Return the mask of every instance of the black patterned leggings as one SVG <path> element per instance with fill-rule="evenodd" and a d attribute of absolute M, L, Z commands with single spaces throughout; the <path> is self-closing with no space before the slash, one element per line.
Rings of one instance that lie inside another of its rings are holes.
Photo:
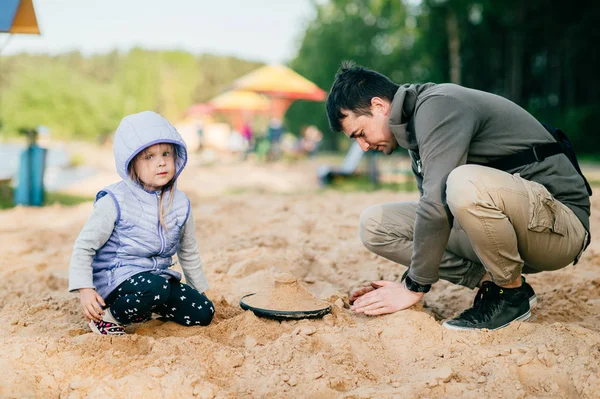
<path fill-rule="evenodd" d="M 149 320 L 153 312 L 159 314 L 165 318 L 185 326 L 199 325 L 206 326 L 212 321 L 214 314 L 214 307 L 212 303 L 207 297 L 188 285 L 182 283 L 172 278 L 168 280 L 161 276 L 145 272 L 133 276 L 118 286 L 108 297 L 105 302 L 110 311 L 117 321 L 125 325 L 134 322 L 140 322 Z"/>

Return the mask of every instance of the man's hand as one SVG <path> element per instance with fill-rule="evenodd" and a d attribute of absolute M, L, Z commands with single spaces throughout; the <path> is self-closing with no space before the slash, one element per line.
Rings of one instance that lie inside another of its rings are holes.
<path fill-rule="evenodd" d="M 373 281 L 370 287 L 364 287 L 357 290 L 352 293 L 350 298 L 351 310 L 368 315 L 378 315 L 391 313 L 408 308 L 420 301 L 424 294 L 413 292 L 407 289 L 403 283 L 384 281 Z"/>
<path fill-rule="evenodd" d="M 351 293 L 351 298 L 350 296 L 349 301 L 350 305 L 351 305 L 360 297 L 373 290 L 382 287 L 376 283 L 378 282 L 371 282 L 371 285 L 367 287 L 363 287 L 356 290 Z"/>
<path fill-rule="evenodd" d="M 79 289 L 80 301 L 82 308 L 83 313 L 87 320 L 90 321 L 96 320 L 97 321 L 101 321 L 104 314 L 102 308 L 105 304 L 101 296 L 94 289 L 88 288 Z"/>

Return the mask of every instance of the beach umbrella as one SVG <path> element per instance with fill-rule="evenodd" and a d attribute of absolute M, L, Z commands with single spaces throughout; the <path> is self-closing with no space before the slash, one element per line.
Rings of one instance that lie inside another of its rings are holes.
<path fill-rule="evenodd" d="M 249 91 L 233 90 L 221 94 L 209 101 L 209 103 L 214 111 L 227 112 L 252 112 L 261 113 L 268 112 L 270 108 L 270 100 L 266 97 L 260 94 Z"/>
<path fill-rule="evenodd" d="M 279 64 L 274 64 L 261 67 L 234 81 L 232 85 L 232 89 L 251 91 L 269 96 L 271 101 L 270 115 L 281 120 L 289 107 L 295 100 L 323 101 L 326 97 L 326 92 L 321 89 L 315 84 L 289 68 Z"/>
<path fill-rule="evenodd" d="M 12 34 L 40 34 L 36 16 L 32 1 L 33 0 L 0 0 L 0 33 L 8 33 L 8 37 L 0 47 L 0 54 L 5 47 L 6 47 L 12 36 Z"/>
<path fill-rule="evenodd" d="M 298 99 L 318 101 L 323 101 L 327 94 L 315 84 L 289 68 L 279 64 L 267 65 L 253 71 L 242 77 L 235 80 L 232 85 L 234 89 L 245 90 L 266 94 L 275 97 L 283 97 L 291 99 Z"/>
<path fill-rule="evenodd" d="M 0 32 L 15 34 L 40 34 L 36 16 L 32 0 L 0 0 Z"/>
<path fill-rule="evenodd" d="M 271 108 L 271 102 L 269 98 L 261 94 L 249 91 L 233 90 L 221 94 L 208 101 L 213 111 L 226 115 L 227 120 L 229 120 L 230 124 L 239 130 L 245 120 L 246 122 L 252 115 L 259 114 L 267 114 Z"/>

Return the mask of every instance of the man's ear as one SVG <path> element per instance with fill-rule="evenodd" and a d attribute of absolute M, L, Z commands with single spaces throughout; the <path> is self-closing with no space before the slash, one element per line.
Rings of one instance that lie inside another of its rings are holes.
<path fill-rule="evenodd" d="M 389 101 L 380 97 L 372 97 L 371 102 L 371 109 L 372 113 L 375 112 L 379 112 L 385 114 L 387 114 L 391 105 Z"/>

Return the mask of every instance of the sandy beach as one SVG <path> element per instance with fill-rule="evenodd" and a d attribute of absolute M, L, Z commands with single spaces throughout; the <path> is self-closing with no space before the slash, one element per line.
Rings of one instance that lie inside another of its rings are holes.
<path fill-rule="evenodd" d="M 132 398 L 445 398 L 598 398 L 600 389 L 600 200 L 593 196 L 592 233 L 594 240 L 578 264 L 556 272 L 532 275 L 527 278 L 538 294 L 538 305 L 533 311 L 533 319 L 495 332 L 460 332 L 443 329 L 440 322 L 469 306 L 475 292 L 443 282 L 436 284 L 419 307 L 385 316 L 371 317 L 353 314 L 347 307 L 348 292 L 375 279 L 398 280 L 405 268 L 369 253 L 358 239 L 358 220 L 362 209 L 377 203 L 417 199 L 416 194 L 385 191 L 369 193 L 344 193 L 318 189 L 315 173 L 317 160 L 267 165 L 236 162 L 206 166 L 193 155 L 179 183 L 191 199 L 196 219 L 196 233 L 207 279 L 212 286 L 207 293 L 216 305 L 216 318 L 209 327 L 185 327 L 157 320 L 127 327 L 128 336 L 110 338 L 91 334 L 81 313 L 78 296 L 67 292 L 68 266 L 73 243 L 92 209 L 92 202 L 70 207 L 57 205 L 41 208 L 16 208 L 0 212 L 0 228 L 3 255 L 0 259 L 0 398 L 75 398 L 125 397 Z M 332 312 L 321 319 L 282 322 L 260 318 L 239 308 L 241 296 L 264 289 L 279 272 L 291 273 L 315 296 L 332 304 Z M 117 178 L 111 162 L 94 177 L 71 188 L 69 192 L 90 195 Z"/>

